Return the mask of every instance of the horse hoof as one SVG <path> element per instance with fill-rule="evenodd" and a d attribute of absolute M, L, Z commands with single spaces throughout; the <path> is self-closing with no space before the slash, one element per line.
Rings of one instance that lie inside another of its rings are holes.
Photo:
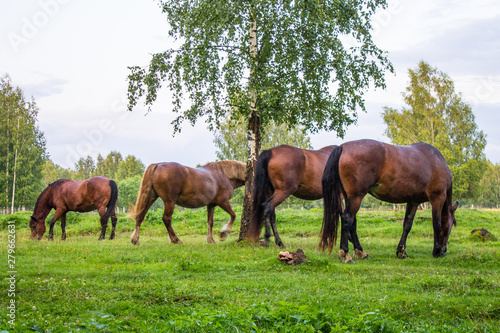
<path fill-rule="evenodd" d="M 432 255 L 436 258 L 445 257 L 446 255 L 446 253 L 442 252 L 441 253 L 435 254 Z"/>
<path fill-rule="evenodd" d="M 269 241 L 264 239 L 260 240 L 260 246 L 263 247 L 267 247 L 269 243 Z"/>
<path fill-rule="evenodd" d="M 360 259 L 365 260 L 363 259 L 368 259 L 370 258 L 368 254 L 367 254 L 362 251 L 356 249 L 355 252 L 354 257 Z"/>
<path fill-rule="evenodd" d="M 227 232 L 220 232 L 219 235 L 220 241 L 223 241 L 227 238 L 228 234 Z"/>
<path fill-rule="evenodd" d="M 346 258 L 346 261 L 344 263 L 353 264 L 356 262 L 352 259 L 347 260 Z"/>
<path fill-rule="evenodd" d="M 398 258 L 401 259 L 407 259 L 408 257 L 408 255 L 406 253 L 402 252 L 398 252 L 397 255 Z"/>

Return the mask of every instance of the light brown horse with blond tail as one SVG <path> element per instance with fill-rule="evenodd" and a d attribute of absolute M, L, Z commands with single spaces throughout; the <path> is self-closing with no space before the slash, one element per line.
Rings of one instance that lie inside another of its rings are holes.
<path fill-rule="evenodd" d="M 220 233 L 221 240 L 225 239 L 230 232 L 236 216 L 229 201 L 235 189 L 245 184 L 245 178 L 246 164 L 238 161 L 229 160 L 210 163 L 198 168 L 192 168 L 173 162 L 168 162 L 152 164 L 147 168 L 143 176 L 136 204 L 131 211 L 131 216 L 136 220 L 136 226 L 131 238 L 132 244 L 139 245 L 139 230 L 148 210 L 159 196 L 164 202 L 163 221 L 168 231 L 171 243 L 182 243 L 175 233 L 171 225 L 172 217 L 175 205 L 190 208 L 197 208 L 207 206 L 207 222 L 208 226 L 207 243 L 215 243 L 212 234 L 213 220 L 215 207 L 219 206 L 230 215 L 230 221 L 225 225 Z"/>

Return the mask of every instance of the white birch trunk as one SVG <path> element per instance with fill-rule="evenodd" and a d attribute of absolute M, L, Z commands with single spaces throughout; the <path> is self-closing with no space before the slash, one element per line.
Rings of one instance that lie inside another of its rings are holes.
<path fill-rule="evenodd" d="M 253 178 L 256 162 L 260 148 L 260 119 L 257 112 L 257 97 L 255 89 L 252 83 L 255 82 L 256 69 L 258 65 L 257 58 L 258 43 L 257 36 L 257 28 L 255 18 L 250 11 L 250 20 L 251 18 L 249 35 L 250 41 L 250 54 L 252 59 L 250 65 L 250 85 L 251 89 L 249 93 L 251 114 L 249 119 L 247 136 L 248 144 L 248 157 L 246 171 L 245 191 L 239 238 L 239 240 L 245 240 L 250 221 L 252 205 L 252 198 Z"/>

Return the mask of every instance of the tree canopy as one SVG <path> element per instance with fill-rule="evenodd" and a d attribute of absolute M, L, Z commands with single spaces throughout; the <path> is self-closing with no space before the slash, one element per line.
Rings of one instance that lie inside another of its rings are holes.
<path fill-rule="evenodd" d="M 468 198 L 476 196 L 479 189 L 479 184 L 486 166 L 484 152 L 486 141 L 484 133 L 478 129 L 472 109 L 462 98 L 461 94 L 455 92 L 454 81 L 446 74 L 421 60 L 416 69 L 409 69 L 410 82 L 403 94 L 406 106 L 400 110 L 384 107 L 383 118 L 387 126 L 385 133 L 396 144 L 410 144 L 422 141 L 433 145 L 441 152 L 449 165 L 453 176 L 453 188 L 454 196 L 461 198 Z"/>
<path fill-rule="evenodd" d="M 210 128 L 218 127 L 230 110 L 235 110 L 234 114 L 236 118 L 243 115 L 247 120 L 253 111 L 257 112 L 262 124 L 272 121 L 293 126 L 300 124 L 308 131 L 326 130 L 335 131 L 342 137 L 346 126 L 354 121 L 357 108 L 364 110 L 363 92 L 373 83 L 377 87 L 384 87 L 384 71 L 392 68 L 384 53 L 373 43 L 370 33 L 371 26 L 370 18 L 378 7 L 386 7 L 386 2 L 381 0 L 349 1 L 274 1 L 265 0 L 227 1 L 204 0 L 200 1 L 178 0 L 161 1 L 162 8 L 171 27 L 170 36 L 181 42 L 180 47 L 153 55 L 148 69 L 138 66 L 131 67 L 129 79 L 129 109 L 133 108 L 141 96 L 146 95 L 145 103 L 149 106 L 153 104 L 164 81 L 170 90 L 174 92 L 173 111 L 181 114 L 174 121 L 175 131 L 179 131 L 181 122 L 185 120 L 194 123 L 203 116 Z"/>

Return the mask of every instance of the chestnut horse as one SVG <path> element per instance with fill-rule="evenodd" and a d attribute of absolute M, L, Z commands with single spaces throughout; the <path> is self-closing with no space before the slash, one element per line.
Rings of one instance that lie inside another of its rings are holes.
<path fill-rule="evenodd" d="M 399 258 L 407 258 L 406 243 L 418 205 L 429 200 L 432 207 L 432 215 L 434 234 L 433 256 L 437 257 L 446 255 L 448 240 L 452 226 L 457 224 L 454 214 L 459 202 L 452 204 L 452 176 L 446 161 L 437 149 L 427 143 L 418 143 L 407 146 L 397 146 L 372 140 L 360 140 L 344 143 L 332 152 L 326 165 L 322 181 L 324 206 L 324 214 L 321 240 L 319 246 L 321 250 L 329 249 L 329 253 L 336 242 L 339 216 L 342 222 L 339 258 L 345 262 L 353 262 L 348 252 L 348 236 L 356 233 L 356 216 L 364 196 L 368 193 L 380 200 L 392 203 L 407 203 L 402 235 L 396 253 Z M 353 237 L 355 251 L 361 248 L 357 237 Z M 342 194 L 345 201 L 345 208 L 342 212 Z"/>
<path fill-rule="evenodd" d="M 152 164 L 147 168 L 143 176 L 136 204 L 131 211 L 131 215 L 136 221 L 136 226 L 131 238 L 132 244 L 139 245 L 139 230 L 148 210 L 159 196 L 164 202 L 164 209 L 163 220 L 172 243 L 182 243 L 175 233 L 171 225 L 171 221 L 175 204 L 189 208 L 197 208 L 207 206 L 207 222 L 208 226 L 207 243 L 215 243 L 212 235 L 213 219 L 215 207 L 219 206 L 230 215 L 230 220 L 223 228 L 221 232 L 221 239 L 224 240 L 231 230 L 236 216 L 229 201 L 233 194 L 234 189 L 244 185 L 245 179 L 246 164 L 236 161 L 221 161 L 211 163 L 199 168 L 192 168 L 173 162 L 168 162 Z"/>
<path fill-rule="evenodd" d="M 257 160 L 255 170 L 253 192 L 252 215 L 249 226 L 248 235 L 249 240 L 255 242 L 259 237 L 262 228 L 263 220 L 265 220 L 265 238 L 262 242 L 265 246 L 269 241 L 272 229 L 276 244 L 281 247 L 285 247 L 277 231 L 275 208 L 291 195 L 301 199 L 310 200 L 322 199 L 322 186 L 321 181 L 325 165 L 331 152 L 338 146 L 325 146 L 319 150 L 308 150 L 285 145 L 281 145 L 261 152 Z"/>
<path fill-rule="evenodd" d="M 112 228 L 110 239 L 114 239 L 117 220 L 115 212 L 116 203 L 118 195 L 118 189 L 116 183 L 108 178 L 100 177 L 93 177 L 83 181 L 75 181 L 67 179 L 60 179 L 50 184 L 40 195 L 37 200 L 33 214 L 30 220 L 31 238 L 40 240 L 46 231 L 45 222 L 46 218 L 51 210 L 55 208 L 55 214 L 50 222 L 49 239 L 53 240 L 53 228 L 56 221 L 61 217 L 62 240 L 66 240 L 66 215 L 67 211 L 86 212 L 97 209 L 100 216 L 101 230 L 99 240 L 104 239 L 108 221 L 111 216 Z"/>

